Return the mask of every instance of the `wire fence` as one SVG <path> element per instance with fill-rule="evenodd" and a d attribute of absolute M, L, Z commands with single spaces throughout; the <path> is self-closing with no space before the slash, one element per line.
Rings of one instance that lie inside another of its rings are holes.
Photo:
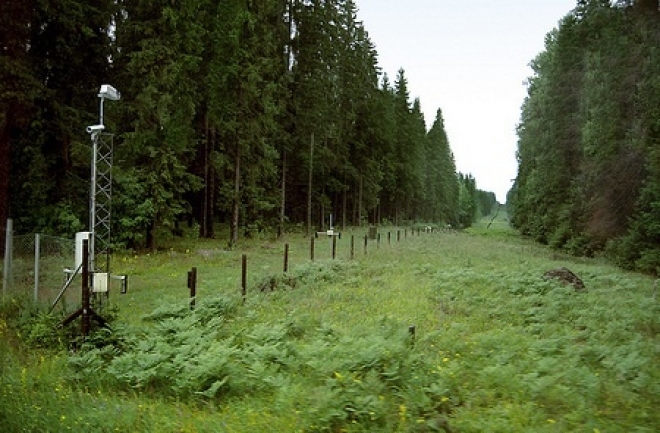
<path fill-rule="evenodd" d="M 75 259 L 75 240 L 41 234 L 19 235 L 12 235 L 9 230 L 6 235 L 10 236 L 5 245 L 5 256 L 2 269 L 3 295 L 21 295 L 29 297 L 40 303 L 52 303 L 60 292 L 68 275 L 66 270 L 73 268 Z M 67 290 L 62 300 L 65 310 L 67 305 L 77 305 L 80 301 L 80 290 Z"/>

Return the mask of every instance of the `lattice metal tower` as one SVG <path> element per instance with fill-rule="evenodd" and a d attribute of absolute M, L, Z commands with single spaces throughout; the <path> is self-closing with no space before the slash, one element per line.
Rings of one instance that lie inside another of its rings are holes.
<path fill-rule="evenodd" d="M 110 263 L 111 221 L 112 179 L 113 153 L 113 134 L 105 133 L 96 133 L 93 138 L 93 151 L 92 176 L 90 196 L 90 224 L 92 235 L 92 241 L 90 259 L 92 272 L 109 272 Z"/>
<path fill-rule="evenodd" d="M 98 96 L 100 100 L 100 124 L 87 127 L 87 132 L 91 134 L 92 144 L 92 157 L 89 217 L 90 233 L 90 247 L 89 264 L 91 272 L 110 272 L 111 210 L 112 188 L 113 142 L 114 135 L 104 132 L 104 99 L 115 100 L 120 100 L 120 93 L 112 86 L 106 84 L 101 86 Z"/>

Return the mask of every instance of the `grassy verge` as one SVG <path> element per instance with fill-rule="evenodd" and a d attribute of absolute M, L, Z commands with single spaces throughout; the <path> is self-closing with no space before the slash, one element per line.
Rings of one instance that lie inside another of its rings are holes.
<path fill-rule="evenodd" d="M 623 272 L 598 259 L 576 261 L 515 237 L 500 221 L 490 226 L 478 226 L 463 233 L 401 234 L 398 242 L 393 228 L 390 244 L 383 229 L 380 246 L 373 241 L 364 255 L 362 233 L 355 231 L 355 258 L 349 261 L 350 233 L 339 240 L 337 260 L 331 260 L 329 240 L 318 239 L 316 261 L 309 263 L 309 240 L 290 235 L 290 273 L 282 277 L 282 243 L 256 241 L 228 252 L 212 243 L 178 246 L 156 254 L 119 257 L 117 271 L 131 275 L 130 293 L 110 298 L 119 315 L 112 334 L 99 333 L 80 351 L 34 349 L 35 340 L 27 347 L 14 309 L 4 306 L 0 318 L 0 392 L 2 396 L 0 423 L 8 431 L 187 431 L 286 432 L 298 431 L 605 432 L 655 431 L 660 422 L 659 304 L 652 297 L 652 281 L 645 276 Z M 567 266 L 583 279 L 588 289 L 582 293 L 540 277 L 547 269 Z M 186 272 L 194 265 L 199 270 L 198 305 L 192 313 L 188 308 Z M 240 254 L 248 254 L 249 290 L 245 304 L 240 299 Z"/>

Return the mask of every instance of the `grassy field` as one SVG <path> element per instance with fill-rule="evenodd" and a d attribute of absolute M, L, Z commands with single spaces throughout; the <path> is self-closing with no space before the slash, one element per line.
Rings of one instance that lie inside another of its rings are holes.
<path fill-rule="evenodd" d="M 78 331 L 77 323 L 59 334 L 50 330 L 59 320 L 7 298 L 0 309 L 0 424 L 2 431 L 199 432 L 654 432 L 660 430 L 660 300 L 654 298 L 652 278 L 615 269 L 601 259 L 573 259 L 518 238 L 500 218 L 488 229 L 485 223 L 463 232 L 411 233 L 410 229 L 381 228 L 381 242 L 370 241 L 365 255 L 362 230 L 343 233 L 332 261 L 330 239 L 316 239 L 315 261 L 311 263 L 309 239 L 293 234 L 277 242 L 265 238 L 246 242 L 233 251 L 226 251 L 221 242 L 183 240 L 155 254 L 128 254 L 115 258 L 115 272 L 131 276 L 128 294 L 113 293 L 109 301 L 115 316 L 111 331 L 100 330 L 75 352 L 67 343 L 68 336 Z M 587 288 L 581 292 L 541 277 L 546 270 L 566 266 L 582 278 Z M 190 311 L 187 273 L 193 266 L 199 271 L 195 311 Z M 248 256 L 248 292 L 244 303 L 241 297 L 241 254 Z M 289 244 L 289 273 L 282 275 L 284 242 Z M 355 236 L 354 258 L 350 259 L 350 235 Z"/>

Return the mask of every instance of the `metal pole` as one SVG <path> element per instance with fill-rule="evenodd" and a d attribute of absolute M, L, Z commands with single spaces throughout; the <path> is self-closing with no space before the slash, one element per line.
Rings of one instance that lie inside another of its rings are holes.
<path fill-rule="evenodd" d="M 38 302 L 39 282 L 39 272 L 40 250 L 40 235 L 35 233 L 35 249 L 34 251 L 35 255 L 34 260 L 34 299 L 35 303 Z"/>
<path fill-rule="evenodd" d="M 5 296 L 7 291 L 9 287 L 10 281 L 12 262 L 12 251 L 13 229 L 13 221 L 10 217 L 6 222 L 5 241 L 5 253 L 4 257 L 3 278 L 3 297 Z"/>
<path fill-rule="evenodd" d="M 243 303 L 245 303 L 247 294 L 247 255 L 243 253 L 242 258 L 242 266 L 241 287 L 241 291 Z"/>
<path fill-rule="evenodd" d="M 288 271 L 288 263 L 289 249 L 289 245 L 287 242 L 285 245 L 284 252 L 283 271 L 283 273 L 287 273 Z"/>
<path fill-rule="evenodd" d="M 82 318 L 81 322 L 83 339 L 89 334 L 90 324 L 90 298 L 89 275 L 89 270 L 88 266 L 89 258 L 89 244 L 87 240 L 83 240 L 83 250 L 82 273 Z"/>
<path fill-rule="evenodd" d="M 92 134 L 92 147 L 91 170 L 90 195 L 89 226 L 90 235 L 89 238 L 89 265 L 91 272 L 95 272 L 95 247 L 94 243 L 95 235 L 96 213 L 96 193 L 97 171 L 96 163 L 98 148 L 98 133 L 96 132 Z"/>
<path fill-rule="evenodd" d="M 103 108 L 104 98 L 102 95 L 100 98 L 100 120 L 99 124 L 102 125 L 104 125 L 104 113 Z"/>

